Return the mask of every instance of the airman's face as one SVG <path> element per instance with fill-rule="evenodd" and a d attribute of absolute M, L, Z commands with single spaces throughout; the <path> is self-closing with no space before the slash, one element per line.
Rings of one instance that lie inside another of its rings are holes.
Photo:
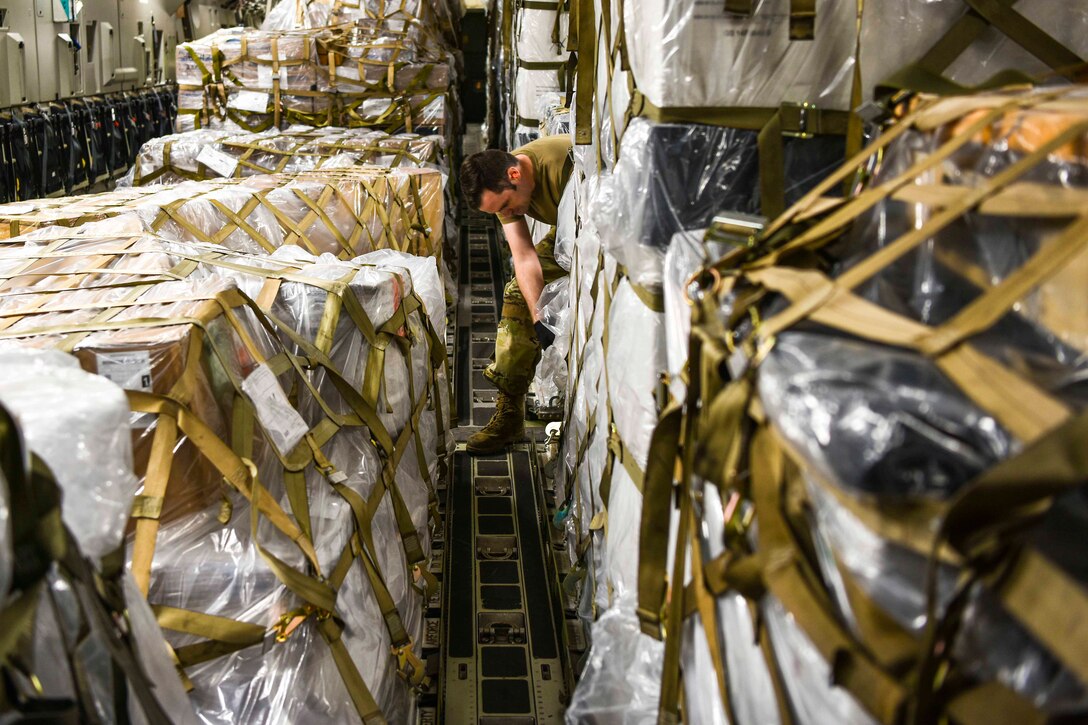
<path fill-rule="evenodd" d="M 507 217 L 512 216 L 521 216 L 527 213 L 531 196 L 528 185 L 522 178 L 520 169 L 516 166 L 508 169 L 508 179 L 514 188 L 496 192 L 485 189 L 481 194 L 479 210 L 485 213 L 494 214 Z"/>

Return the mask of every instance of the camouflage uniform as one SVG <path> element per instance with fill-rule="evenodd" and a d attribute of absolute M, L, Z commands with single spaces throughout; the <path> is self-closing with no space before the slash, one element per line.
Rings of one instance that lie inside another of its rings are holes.
<path fill-rule="evenodd" d="M 515 277 L 510 280 L 504 289 L 501 319 L 497 328 L 494 362 L 487 367 L 484 374 L 499 390 L 510 395 L 519 396 L 525 394 L 534 376 L 535 368 L 541 357 L 541 349 L 534 329 L 532 316 Z M 549 233 L 536 247 L 545 286 L 568 273 L 558 265 L 554 257 L 554 239 L 555 231 L 554 226 Z"/>

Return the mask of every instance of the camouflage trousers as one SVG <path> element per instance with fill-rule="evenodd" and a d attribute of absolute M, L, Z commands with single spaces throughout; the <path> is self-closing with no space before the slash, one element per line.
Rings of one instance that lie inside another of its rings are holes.
<path fill-rule="evenodd" d="M 515 278 L 511 279 L 504 289 L 501 318 L 497 328 L 494 361 L 485 369 L 484 374 L 499 390 L 510 395 L 524 395 L 527 391 L 541 356 L 541 350 L 533 325 L 532 316 Z M 545 285 L 564 276 L 568 273 L 559 266 L 554 257 L 554 229 L 536 246 Z"/>

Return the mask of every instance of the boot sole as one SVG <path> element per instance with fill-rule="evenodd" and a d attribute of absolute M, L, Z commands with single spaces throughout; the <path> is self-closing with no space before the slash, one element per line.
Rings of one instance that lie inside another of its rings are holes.
<path fill-rule="evenodd" d="M 513 445 L 524 440 L 524 432 L 514 440 L 509 441 L 498 446 L 483 447 L 475 446 L 466 442 L 466 452 L 475 455 L 484 455 L 498 453 L 506 451 Z"/>

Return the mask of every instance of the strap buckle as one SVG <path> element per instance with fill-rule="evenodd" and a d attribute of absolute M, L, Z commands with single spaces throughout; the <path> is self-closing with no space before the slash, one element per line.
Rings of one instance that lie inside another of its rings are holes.
<path fill-rule="evenodd" d="M 781 120 L 783 129 L 782 136 L 795 138 L 810 139 L 820 132 L 821 121 L 818 107 L 808 102 L 797 103 L 789 102 L 783 102 L 780 107 Z"/>
<path fill-rule="evenodd" d="M 316 615 L 316 621 L 323 621 L 331 617 L 331 613 L 308 604 L 283 614 L 272 627 L 276 643 L 285 643 L 301 624 L 312 615 Z"/>
<path fill-rule="evenodd" d="M 397 672 L 413 689 L 420 688 L 427 684 L 426 669 L 424 663 L 415 653 L 413 649 L 414 642 L 410 637 L 407 643 L 399 647 L 395 646 L 391 647 L 391 652 L 397 660 Z"/>
<path fill-rule="evenodd" d="M 666 634 L 665 621 L 666 606 L 663 604 L 659 612 L 654 612 L 640 606 L 635 610 L 640 623 L 640 627 L 643 633 L 658 640 L 664 640 Z"/>

